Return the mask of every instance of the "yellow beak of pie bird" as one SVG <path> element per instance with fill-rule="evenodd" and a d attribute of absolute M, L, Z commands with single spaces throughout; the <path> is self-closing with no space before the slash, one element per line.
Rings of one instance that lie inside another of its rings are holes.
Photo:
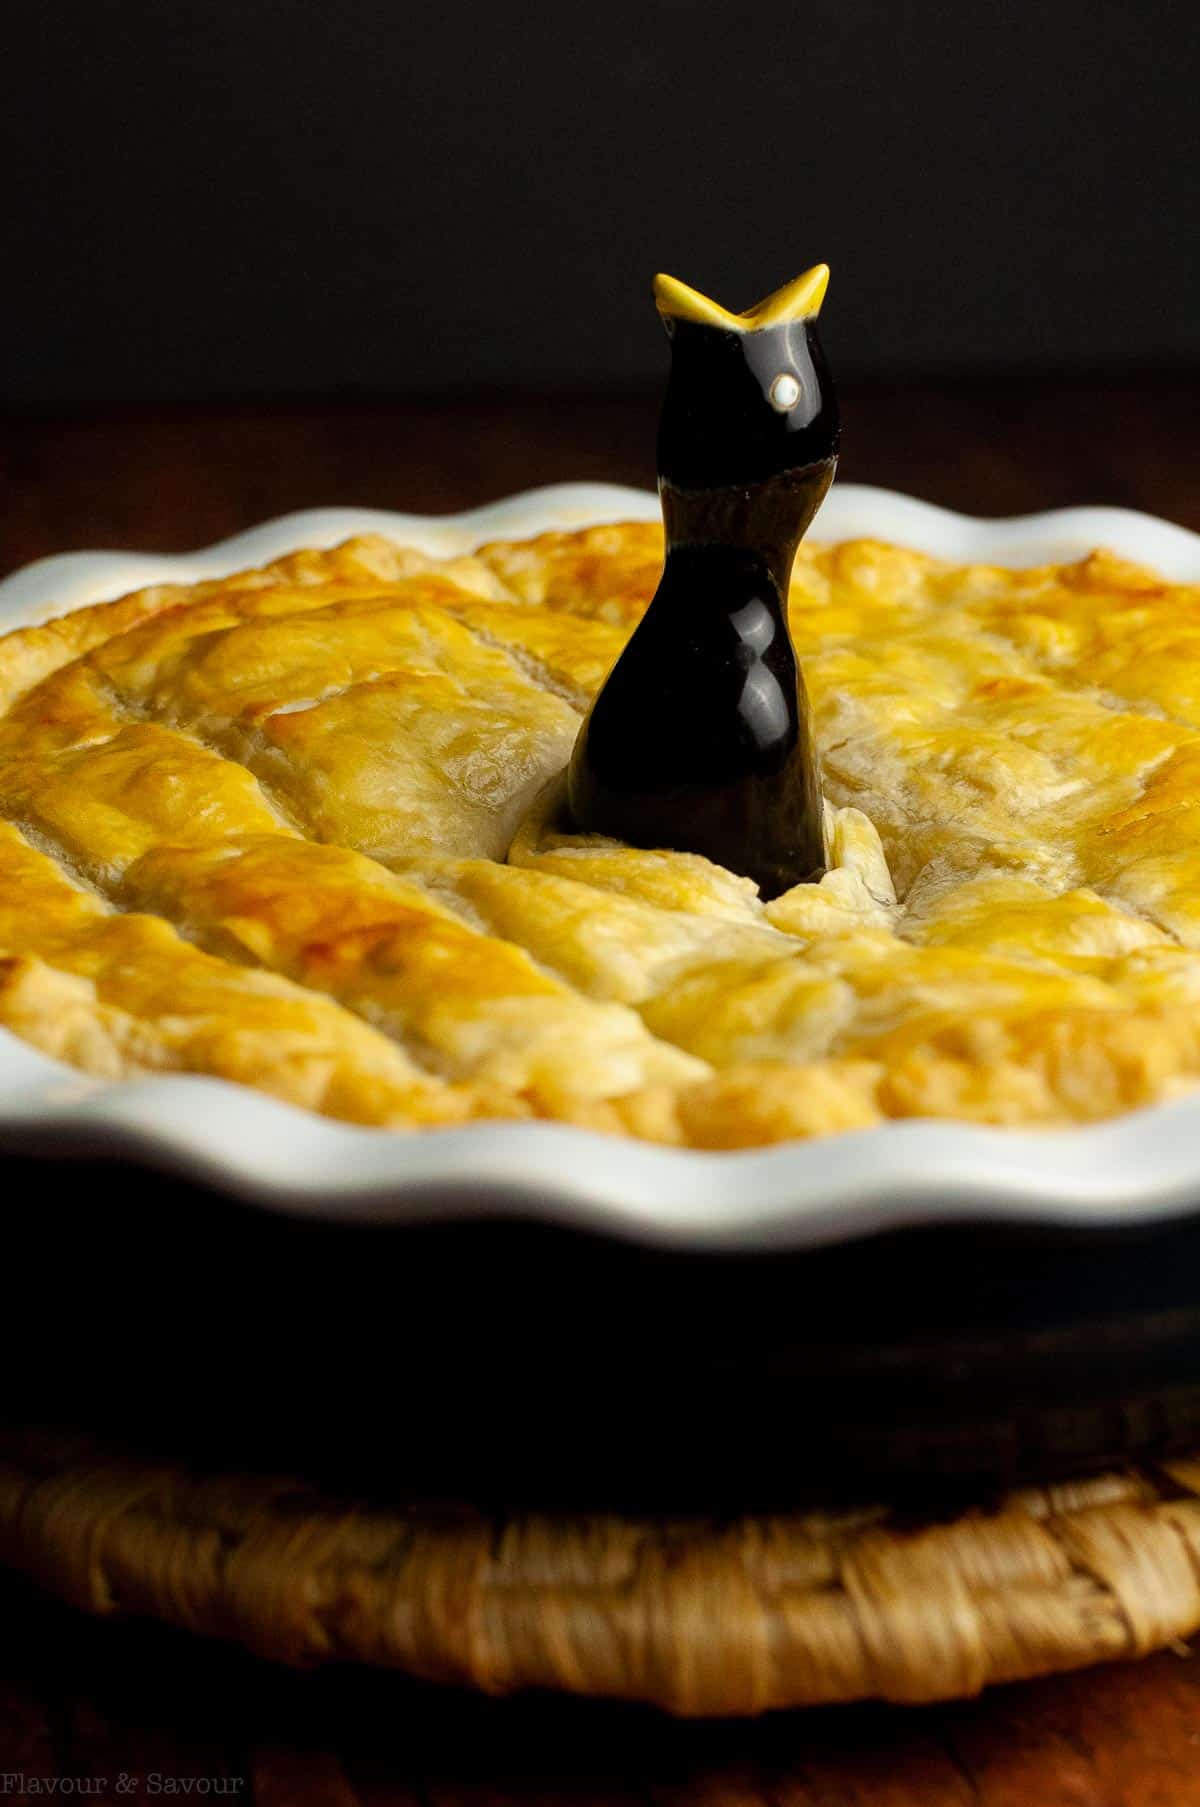
<path fill-rule="evenodd" d="M 786 623 L 788 586 L 794 554 L 833 478 L 840 436 L 836 396 L 815 328 L 830 271 L 820 263 L 743 313 L 734 313 L 669 275 L 655 278 L 654 297 L 671 345 L 671 368 L 660 420 L 657 465 L 667 551 L 662 579 L 645 615 L 602 687 L 579 733 L 568 774 L 568 807 L 576 829 L 608 834 L 635 845 L 693 851 L 756 881 L 764 899 L 821 875 L 825 863 L 820 786 L 806 694 Z"/>

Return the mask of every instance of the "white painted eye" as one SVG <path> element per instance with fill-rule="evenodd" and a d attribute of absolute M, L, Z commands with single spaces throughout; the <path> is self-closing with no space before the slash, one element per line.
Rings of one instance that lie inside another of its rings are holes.
<path fill-rule="evenodd" d="M 801 387 L 795 375 L 786 371 L 776 375 L 769 392 L 769 398 L 772 406 L 781 413 L 789 411 L 794 406 L 800 397 Z"/>

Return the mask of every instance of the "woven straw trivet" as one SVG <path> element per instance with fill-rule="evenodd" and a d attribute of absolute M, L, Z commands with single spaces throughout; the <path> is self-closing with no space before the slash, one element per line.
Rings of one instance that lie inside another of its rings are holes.
<path fill-rule="evenodd" d="M 0 1437 L 0 1560 L 90 1612 L 140 1614 L 239 1643 L 268 1658 L 295 1665 L 352 1660 L 496 1692 L 532 1686 L 652 1702 L 684 1715 L 751 1714 L 770 1708 L 876 1697 L 913 1702 L 973 1694 L 985 1685 L 1143 1653 L 1185 1637 L 1200 1625 L 1200 1458 L 1017 1494 L 946 1520 L 898 1522 L 886 1509 L 703 1520 L 596 1515 L 485 1515 L 467 1508 L 356 1506 L 294 1481 L 192 1472 L 180 1466 L 123 1459 L 89 1440 L 25 1431 Z"/>

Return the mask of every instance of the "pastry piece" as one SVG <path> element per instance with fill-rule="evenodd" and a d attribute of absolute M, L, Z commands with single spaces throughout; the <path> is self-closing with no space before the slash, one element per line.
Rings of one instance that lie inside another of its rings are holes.
<path fill-rule="evenodd" d="M 702 1148 L 752 1146 L 922 1114 L 1022 1126 L 1080 1123 L 1187 1091 L 1200 1076 L 1200 593 L 1105 556 L 1029 572 L 958 566 L 872 542 L 800 547 L 790 594 L 791 630 L 809 682 L 826 798 L 827 874 L 765 903 L 751 882 L 700 857 L 567 832 L 561 780 L 583 712 L 654 592 L 663 550 L 657 527 L 615 525 L 486 546 L 472 557 L 440 562 L 373 536 L 194 587 L 163 586 L 0 638 L 0 1025 L 105 1080 L 170 1070 L 221 1076 L 349 1121 L 400 1128 L 530 1115 Z"/>
<path fill-rule="evenodd" d="M 0 824 L 0 946 L 16 950 L 0 956 L 0 1021 L 47 1053 L 104 1078 L 126 1078 L 153 1071 L 178 1070 L 235 1079 L 309 1107 L 365 1124 L 463 1121 L 475 1113 L 522 1114 L 519 1102 L 498 1090 L 491 1093 L 430 1082 L 397 1044 L 315 992 L 262 970 L 204 954 L 155 914 L 119 911 L 66 876 L 55 859 L 39 851 L 8 824 Z"/>
<path fill-rule="evenodd" d="M 574 532 L 548 532 L 530 540 L 492 542 L 479 548 L 478 559 L 520 602 L 578 617 L 590 617 L 628 630 L 640 619 L 655 592 L 663 566 L 664 543 L 662 527 L 658 522 L 601 525 Z"/>

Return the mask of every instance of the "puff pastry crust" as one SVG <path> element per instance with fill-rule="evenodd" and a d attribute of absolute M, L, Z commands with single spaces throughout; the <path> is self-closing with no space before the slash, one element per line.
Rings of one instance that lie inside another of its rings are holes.
<path fill-rule="evenodd" d="M 1200 588 L 1172 586 L 1101 551 L 1076 565 L 1018 571 L 955 565 L 872 541 L 801 548 L 791 596 L 792 626 L 813 702 L 827 799 L 830 872 L 764 906 L 751 883 L 696 856 L 562 833 L 557 788 L 584 708 L 651 597 L 663 556 L 657 527 L 617 525 L 481 547 L 475 556 L 440 562 L 373 536 L 192 588 L 159 587 L 0 638 L 0 1023 L 46 1051 L 105 1078 L 172 1070 L 218 1075 L 349 1121 L 397 1128 L 531 1115 L 704 1148 L 748 1146 L 920 1115 L 1029 1126 L 1085 1122 L 1172 1095 L 1200 1081 Z"/>

